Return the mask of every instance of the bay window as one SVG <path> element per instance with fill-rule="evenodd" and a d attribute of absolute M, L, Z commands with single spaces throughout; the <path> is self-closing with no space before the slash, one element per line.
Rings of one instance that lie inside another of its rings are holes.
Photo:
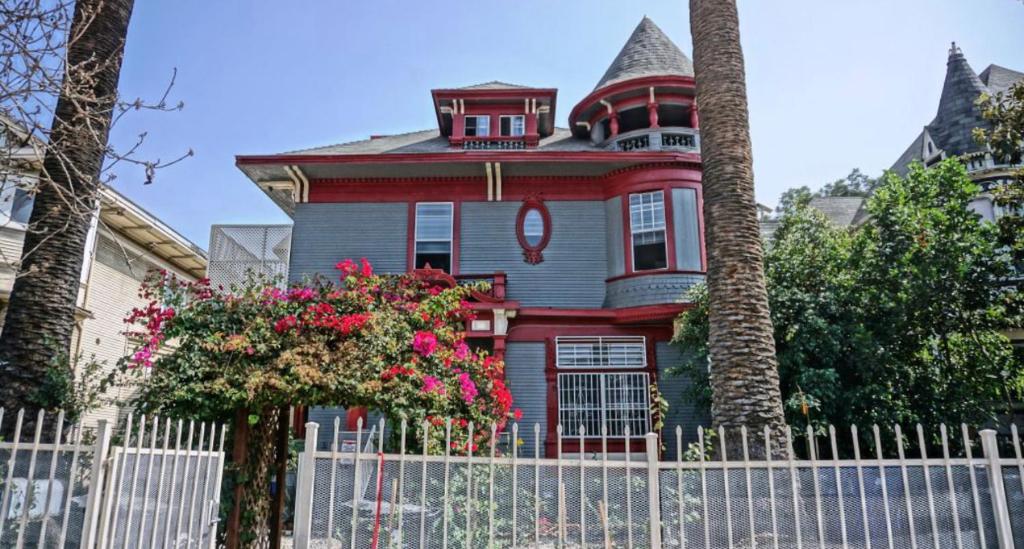
<path fill-rule="evenodd" d="M 654 270 L 667 268 L 667 254 L 664 194 L 661 190 L 641 193 L 634 193 L 629 195 L 630 224 L 633 267 L 633 271 Z"/>
<path fill-rule="evenodd" d="M 607 437 L 624 438 L 628 429 L 630 438 L 642 438 L 651 428 L 649 393 L 650 378 L 645 369 L 647 365 L 645 337 L 556 337 L 556 366 L 559 370 L 557 379 L 558 419 L 563 428 L 563 436 L 567 438 L 577 437 L 580 425 L 584 427 L 586 438 L 600 437 L 603 425 L 607 427 Z M 570 372 L 575 369 L 586 372 Z"/>
<path fill-rule="evenodd" d="M 428 265 L 432 268 L 442 270 L 447 273 L 451 272 L 452 261 L 453 221 L 453 203 L 416 203 L 414 256 L 416 269 L 424 268 Z"/>

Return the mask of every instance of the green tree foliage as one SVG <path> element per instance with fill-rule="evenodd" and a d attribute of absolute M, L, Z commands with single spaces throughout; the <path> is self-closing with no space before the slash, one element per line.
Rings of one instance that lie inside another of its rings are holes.
<path fill-rule="evenodd" d="M 769 298 L 788 422 L 795 427 L 835 425 L 979 422 L 1006 411 L 1009 400 L 1020 397 L 1024 384 L 1024 371 L 1002 331 L 1014 322 L 1004 304 L 1010 290 L 1004 283 L 1010 264 L 996 242 L 997 227 L 982 220 L 967 207 L 979 191 L 959 162 L 949 159 L 933 169 L 913 168 L 905 180 L 889 173 L 881 180 L 867 204 L 871 218 L 854 233 L 834 226 L 814 208 L 798 207 L 785 214 L 765 257 Z M 682 315 L 676 342 L 691 350 L 682 369 L 696 380 L 706 379 L 707 301 L 703 288 L 692 294 L 697 305 Z M 707 391 L 698 381 L 698 397 Z"/>
<path fill-rule="evenodd" d="M 994 202 L 1002 215 L 996 220 L 999 227 L 999 241 L 1011 255 L 1018 272 L 1024 272 L 1024 167 L 1021 162 L 1024 155 L 1024 82 L 1019 82 L 1005 92 L 998 93 L 994 96 L 984 95 L 978 100 L 983 116 L 992 124 L 989 129 L 979 128 L 975 130 L 975 139 L 988 146 L 997 162 L 1018 166 L 1009 182 L 994 190 Z"/>

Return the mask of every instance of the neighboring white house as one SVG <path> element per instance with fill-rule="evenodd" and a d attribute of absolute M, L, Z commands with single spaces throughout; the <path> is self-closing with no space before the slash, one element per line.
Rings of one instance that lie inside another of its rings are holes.
<path fill-rule="evenodd" d="M 114 368 L 118 360 L 130 352 L 132 346 L 125 334 L 124 319 L 132 308 L 146 304 L 138 295 L 140 283 L 151 269 L 164 269 L 183 279 L 193 281 L 205 276 L 207 260 L 204 251 L 154 216 L 111 188 L 103 187 L 99 210 L 93 218 L 83 265 L 76 314 L 76 324 L 70 356 L 103 363 L 107 370 Z M 23 153 L 6 155 L 19 177 L 7 179 L 0 192 L 0 330 L 6 312 L 32 204 L 31 187 L 39 164 L 30 146 Z M 87 415 L 88 420 L 117 418 L 117 406 L 109 405 Z"/>

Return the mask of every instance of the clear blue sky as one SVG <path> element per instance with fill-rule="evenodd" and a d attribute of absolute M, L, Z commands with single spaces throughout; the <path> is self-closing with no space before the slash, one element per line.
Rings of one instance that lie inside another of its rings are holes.
<path fill-rule="evenodd" d="M 590 91 L 643 15 L 649 15 L 689 56 L 691 49 L 686 0 L 637 1 L 579 0 L 498 2 L 493 0 L 357 1 L 144 0 L 136 2 L 121 81 L 124 96 L 158 97 L 175 66 L 179 72 L 172 98 L 186 103 L 178 113 L 140 113 L 122 122 L 113 135 L 114 143 L 131 141 L 141 130 L 149 133 L 145 157 L 168 159 L 191 147 L 196 156 L 159 173 L 155 184 L 143 186 L 140 172 L 120 171 L 115 187 L 205 248 L 212 223 L 280 223 L 289 219 L 234 167 L 234 154 L 272 153 L 436 126 L 428 90 L 495 80 L 559 88 L 557 123 L 564 127 L 570 108 Z M 859 167 L 873 176 L 891 165 L 935 113 L 950 41 L 956 40 L 977 72 L 992 62 L 1024 72 L 1024 3 L 1020 0 L 773 0 L 740 0 L 740 17 L 747 72 L 758 201 L 773 205 L 782 191 L 798 184 L 816 188 Z"/>

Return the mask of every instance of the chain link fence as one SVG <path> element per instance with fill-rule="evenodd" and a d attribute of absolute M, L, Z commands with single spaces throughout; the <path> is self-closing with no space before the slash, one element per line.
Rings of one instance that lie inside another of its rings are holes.
<path fill-rule="evenodd" d="M 1005 439 L 1004 449 L 1012 444 L 1011 457 L 999 457 L 995 431 L 981 431 L 980 440 L 963 427 L 964 454 L 952 458 L 944 426 L 940 457 L 928 457 L 920 430 L 921 448 L 904 448 L 905 437 L 897 430 L 895 443 L 899 457 L 881 455 L 882 443 L 862 453 L 854 438 L 855 459 L 823 458 L 811 447 L 808 459 L 796 458 L 790 447 L 789 459 L 767 461 L 714 459 L 700 454 L 691 461 L 658 461 L 662 441 L 653 432 L 645 435 L 646 452 L 608 453 L 540 458 L 540 445 L 526 450 L 513 443 L 507 453 L 485 448 L 477 455 L 431 455 L 409 450 L 414 438 L 394 437 L 397 453 L 382 453 L 384 424 L 375 427 L 379 440 L 357 434 L 358 445 L 335 433 L 330 451 L 315 451 L 318 424 L 307 423 L 307 452 L 300 453 L 295 532 L 296 547 L 405 548 L 555 548 L 755 548 L 867 547 L 911 549 L 1024 547 L 1024 461 L 1016 428 Z M 835 432 L 824 438 L 835 449 Z M 682 449 L 682 433 L 677 430 L 675 443 Z M 406 424 L 400 432 L 412 432 Z"/>

